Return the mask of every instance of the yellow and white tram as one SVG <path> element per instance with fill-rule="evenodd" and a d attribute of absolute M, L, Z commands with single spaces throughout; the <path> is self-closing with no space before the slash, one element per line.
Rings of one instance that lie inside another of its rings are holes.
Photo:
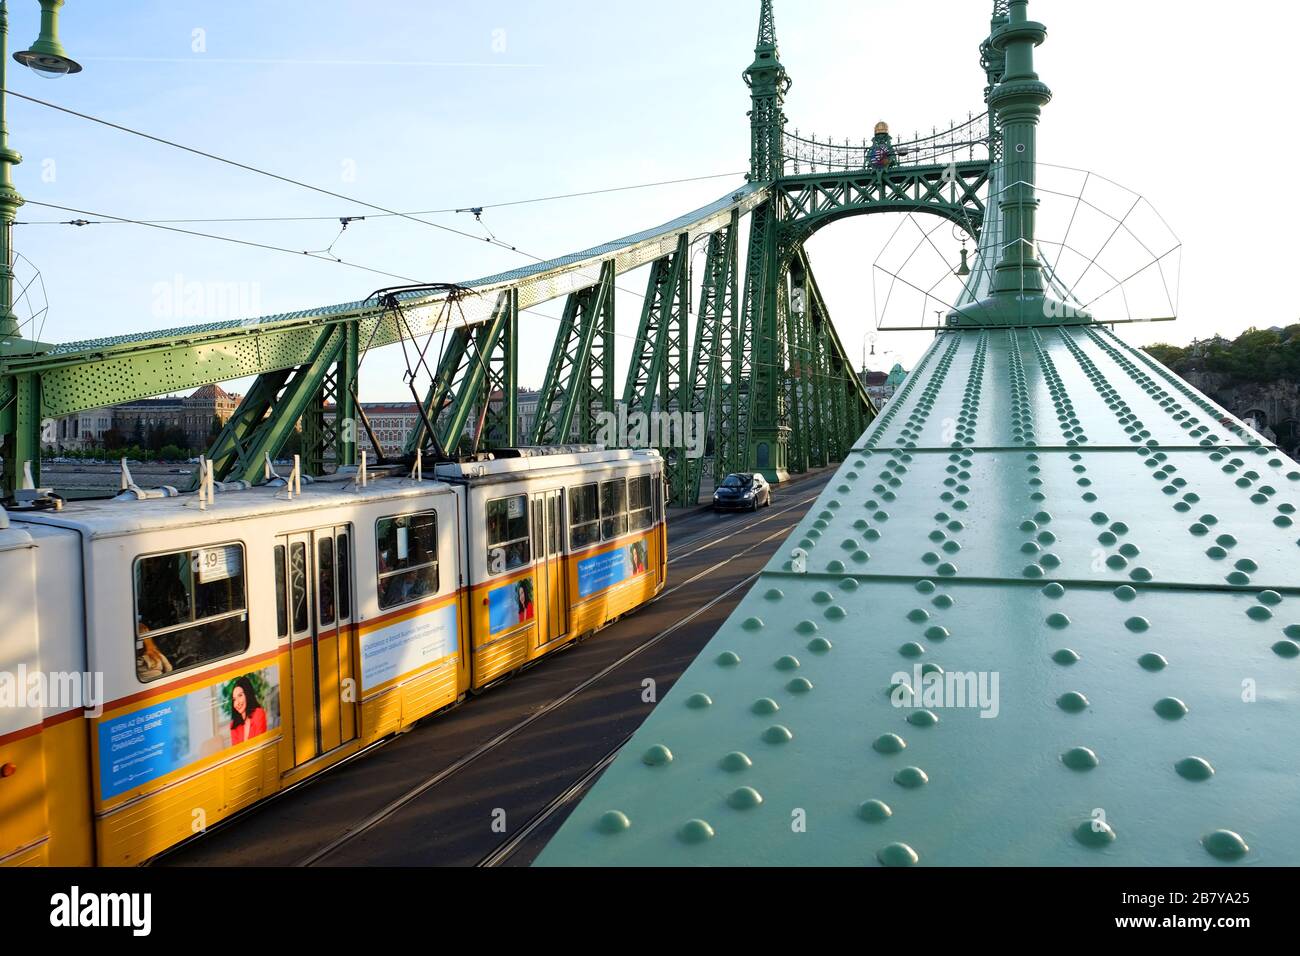
<path fill-rule="evenodd" d="M 653 599 L 665 587 L 667 563 L 662 461 L 655 452 L 576 450 L 556 454 L 527 450 L 465 463 L 436 465 L 429 480 L 379 475 L 361 485 L 354 475 L 304 484 L 300 494 L 265 486 L 219 493 L 201 509 L 198 496 L 71 503 L 61 511 L 13 512 L 0 535 L 0 864 L 136 864 L 480 689 Z"/>

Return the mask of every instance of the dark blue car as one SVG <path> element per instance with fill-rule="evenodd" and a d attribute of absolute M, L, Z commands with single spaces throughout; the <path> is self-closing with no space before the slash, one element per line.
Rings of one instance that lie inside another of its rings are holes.
<path fill-rule="evenodd" d="M 760 474 L 731 474 L 715 490 L 713 501 L 714 509 L 718 511 L 739 510 L 757 511 L 761 507 L 771 506 L 771 487 Z"/>

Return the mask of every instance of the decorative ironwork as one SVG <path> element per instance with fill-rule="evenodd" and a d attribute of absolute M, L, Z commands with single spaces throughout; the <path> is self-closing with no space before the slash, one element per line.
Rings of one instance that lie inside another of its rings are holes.
<path fill-rule="evenodd" d="M 990 129 L 989 112 L 984 112 L 946 130 L 892 145 L 901 165 L 931 165 L 988 158 L 991 154 L 994 132 Z M 785 170 L 788 175 L 800 175 L 808 173 L 864 170 L 871 169 L 872 139 L 865 137 L 857 144 L 846 139 L 842 144 L 829 140 L 819 140 L 814 133 L 806 137 L 796 131 L 784 135 Z"/>

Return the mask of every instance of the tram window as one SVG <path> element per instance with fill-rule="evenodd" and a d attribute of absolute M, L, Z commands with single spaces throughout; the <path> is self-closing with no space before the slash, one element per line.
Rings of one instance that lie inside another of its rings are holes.
<path fill-rule="evenodd" d="M 599 488 L 595 483 L 569 489 L 570 513 L 570 550 L 577 550 L 600 542 Z"/>
<path fill-rule="evenodd" d="M 489 501 L 486 508 L 487 524 L 488 571 L 492 575 L 501 574 L 527 565 L 531 562 L 530 539 L 527 496 L 522 495 Z"/>
<path fill-rule="evenodd" d="M 233 544 L 182 551 L 138 559 L 134 567 L 135 593 L 137 677 L 144 683 L 246 651 L 249 644 L 243 545 Z"/>
<path fill-rule="evenodd" d="M 560 525 L 561 507 L 559 493 L 548 498 L 548 554 L 555 555 L 561 553 Z"/>
<path fill-rule="evenodd" d="M 320 606 L 320 625 L 325 626 L 333 624 L 335 619 L 335 585 L 334 548 L 332 536 L 319 540 L 318 553 L 318 594 Z"/>
<path fill-rule="evenodd" d="M 277 635 L 282 638 L 288 636 L 288 614 L 285 594 L 287 582 L 286 554 L 284 545 L 275 546 L 274 553 L 276 600 L 277 622 Z"/>
<path fill-rule="evenodd" d="M 439 591 L 439 573 L 436 511 L 381 519 L 376 524 L 379 605 L 382 611 L 433 596 Z"/>
<path fill-rule="evenodd" d="M 338 603 L 338 615 L 341 621 L 351 618 L 350 601 L 350 573 L 351 565 L 350 561 L 349 538 L 347 533 L 340 533 L 337 538 L 337 560 L 338 570 L 337 581 Z"/>
<path fill-rule="evenodd" d="M 293 543 L 290 550 L 290 596 L 292 612 L 292 627 L 294 633 L 300 633 L 308 629 L 309 619 L 307 603 L 307 553 L 304 543 Z"/>
<path fill-rule="evenodd" d="M 627 534 L 628 528 L 627 501 L 627 489 L 626 480 L 620 479 L 603 482 L 600 490 L 601 530 L 603 540 L 610 540 Z"/>
<path fill-rule="evenodd" d="M 650 475 L 629 479 L 628 486 L 629 529 L 633 531 L 646 530 L 654 525 L 654 503 L 652 497 L 652 480 Z"/>
<path fill-rule="evenodd" d="M 540 558 L 546 556 L 545 527 L 545 518 L 544 503 L 536 500 L 533 504 L 533 524 L 532 528 L 533 540 L 532 546 L 534 554 Z"/>

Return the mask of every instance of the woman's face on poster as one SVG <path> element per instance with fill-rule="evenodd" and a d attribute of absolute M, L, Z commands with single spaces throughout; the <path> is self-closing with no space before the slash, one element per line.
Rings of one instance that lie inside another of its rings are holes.
<path fill-rule="evenodd" d="M 232 706 L 237 713 L 242 716 L 246 716 L 247 704 L 246 696 L 242 687 L 236 686 L 232 692 Z"/>

